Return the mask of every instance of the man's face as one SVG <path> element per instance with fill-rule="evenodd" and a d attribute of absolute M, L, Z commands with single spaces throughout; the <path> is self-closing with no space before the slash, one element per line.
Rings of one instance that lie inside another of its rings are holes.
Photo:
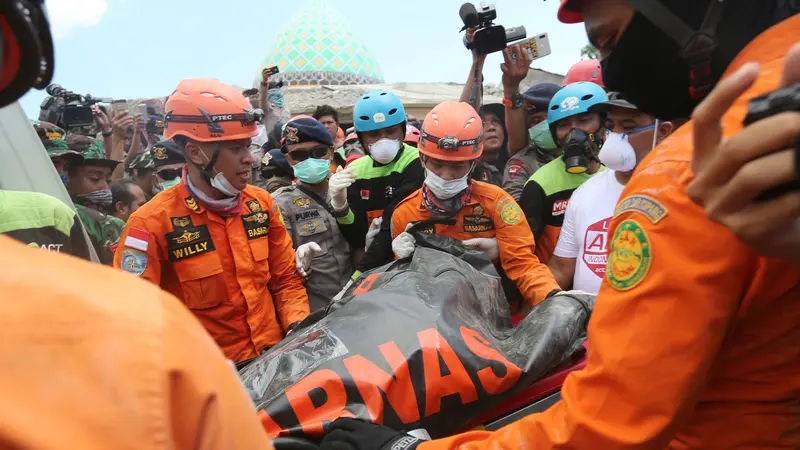
<path fill-rule="evenodd" d="M 71 173 L 67 188 L 71 196 L 75 196 L 89 193 L 101 190 L 108 189 L 111 178 L 111 169 L 107 167 L 92 165 L 88 164 L 84 164 L 76 168 Z"/>
<path fill-rule="evenodd" d="M 653 124 L 655 120 L 653 117 L 633 109 L 617 107 L 612 107 L 609 112 L 605 125 L 606 129 L 614 133 L 625 134 L 633 130 L 639 129 Z M 641 131 L 634 133 L 628 135 L 628 141 L 634 149 L 637 157 L 637 161 L 641 161 L 652 149 L 653 137 L 656 131 L 654 128 L 649 130 Z"/>
<path fill-rule="evenodd" d="M 576 128 L 588 134 L 599 134 L 605 132 L 602 128 L 601 117 L 599 113 L 595 112 L 587 112 L 565 118 L 557 122 L 555 126 L 557 142 L 561 143 L 571 130 Z"/>
<path fill-rule="evenodd" d="M 234 187 L 239 190 L 244 189 L 251 180 L 252 174 L 252 165 L 254 158 L 249 149 L 250 139 L 244 139 L 220 142 L 220 152 L 213 169 L 213 175 L 221 172 Z M 208 164 L 213 155 L 213 145 L 210 143 L 190 143 L 186 145 L 196 147 L 199 151 L 189 151 L 190 157 L 194 163 L 204 166 Z"/>
<path fill-rule="evenodd" d="M 328 130 L 333 138 L 333 139 L 337 139 L 338 128 L 338 124 L 333 116 L 321 116 L 318 121 L 324 125 Z"/>
<path fill-rule="evenodd" d="M 122 220 L 127 222 L 130 216 L 146 202 L 144 191 L 136 184 L 131 184 L 127 186 L 133 199 L 130 205 L 125 205 L 121 202 L 118 201 L 114 206 L 115 211 L 114 216 Z"/>
<path fill-rule="evenodd" d="M 137 183 L 144 192 L 153 193 L 153 188 L 158 182 L 157 178 L 153 169 L 135 169 L 134 173 L 131 177 L 132 180 Z"/>
<path fill-rule="evenodd" d="M 473 165 L 474 161 L 446 161 L 428 157 L 424 157 L 423 164 L 426 169 L 445 180 L 455 180 L 465 177 L 470 171 Z"/>
<path fill-rule="evenodd" d="M 394 126 L 377 130 L 370 131 L 361 133 L 362 140 L 366 148 L 382 139 L 401 140 L 405 129 L 403 124 L 399 124 Z"/>
<path fill-rule="evenodd" d="M 505 133 L 503 125 L 501 122 L 500 118 L 493 114 L 487 114 L 489 113 L 483 115 L 483 133 L 484 151 L 490 153 L 495 153 L 500 151 L 505 140 Z"/>
<path fill-rule="evenodd" d="M 601 59 L 605 58 L 612 52 L 634 15 L 634 10 L 626 0 L 597 0 L 589 2 L 583 2 L 581 10 L 587 34 L 591 43 L 599 52 Z"/>
<path fill-rule="evenodd" d="M 56 170 L 59 175 L 67 172 L 68 166 L 67 168 L 70 158 L 66 156 L 57 156 L 51 158 L 52 163 Z"/>

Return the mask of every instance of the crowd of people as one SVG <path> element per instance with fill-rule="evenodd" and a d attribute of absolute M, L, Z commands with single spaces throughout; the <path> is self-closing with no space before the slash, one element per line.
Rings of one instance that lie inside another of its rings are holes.
<path fill-rule="evenodd" d="M 549 298 L 574 290 L 599 294 L 589 331 L 588 367 L 568 377 L 559 404 L 494 432 L 477 431 L 427 443 L 376 424 L 341 418 L 330 425 L 323 449 L 496 448 L 509 446 L 555 448 L 784 448 L 800 446 L 798 411 L 800 384 L 800 287 L 796 156 L 800 119 L 797 112 L 783 112 L 743 127 L 750 99 L 800 82 L 800 17 L 793 2 L 647 2 L 562 0 L 558 19 L 568 23 L 583 22 L 602 59 L 577 61 L 561 84 L 541 83 L 522 90 L 532 60 L 517 44 L 503 50 L 502 104 L 482 104 L 480 80 L 486 57 L 475 52 L 462 97 L 436 105 L 421 121 L 407 114 L 401 99 L 389 90 L 367 91 L 353 106 L 352 128 L 345 128 L 335 107 L 320 104 L 311 115 L 292 116 L 283 101 L 283 85 L 265 69 L 258 87 L 244 91 L 211 79 L 182 80 L 163 102 L 163 113 L 150 106 L 121 111 L 95 104 L 93 126 L 74 129 L 52 121 L 48 110 L 31 123 L 76 209 L 42 193 L 0 191 L 1 232 L 29 246 L 99 262 L 114 269 L 71 265 L 68 259 L 43 259 L 1 240 L 7 284 L 20 265 L 36 265 L 42 277 L 61 271 L 62 290 L 38 297 L 36 279 L 2 288 L 31 298 L 31 307 L 60 311 L 41 316 L 23 306 L 11 315 L 18 320 L 89 321 L 85 333 L 99 339 L 111 332 L 118 341 L 103 352 L 122 371 L 143 371 L 140 380 L 126 374 L 126 383 L 145 382 L 165 371 L 182 374 L 167 402 L 197 421 L 174 425 L 176 447 L 194 448 L 207 438 L 214 448 L 267 448 L 257 437 L 257 423 L 224 360 L 242 369 L 294 331 L 299 324 L 368 271 L 414 254 L 416 231 L 453 238 L 492 261 L 503 279 L 511 313 L 521 316 Z M 110 438 L 146 442 L 146 410 L 129 413 L 138 428 L 115 434 L 95 412 L 84 416 L 85 434 L 77 424 L 63 438 L 86 448 Z M 84 294 L 86 302 L 64 312 L 54 299 L 75 300 Z M 69 278 L 108 288 L 85 294 Z M 61 345 L 48 347 L 76 356 L 91 358 L 92 349 L 67 350 Z M 89 382 L 71 387 L 85 398 L 96 397 Z M 150 345 L 157 356 L 125 360 Z M 200 410 L 211 397 L 219 403 L 219 411 Z M 35 338 L 32 351 L 43 350 L 49 340 Z M 762 192 L 789 184 L 788 188 L 768 198 Z M 103 313 L 96 306 L 111 301 L 120 304 Z M 80 243 L 85 229 L 93 248 Z M 693 48 L 681 53 L 675 42 Z M 102 296 L 113 289 L 120 299 Z"/>

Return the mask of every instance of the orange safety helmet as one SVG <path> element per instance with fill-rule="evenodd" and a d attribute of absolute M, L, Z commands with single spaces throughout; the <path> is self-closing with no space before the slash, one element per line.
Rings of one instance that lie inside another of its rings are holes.
<path fill-rule="evenodd" d="M 562 85 L 562 87 L 578 82 L 591 82 L 596 84 L 605 89 L 605 86 L 602 79 L 602 69 L 599 61 L 592 59 L 580 61 L 571 67 L 565 76 Z"/>
<path fill-rule="evenodd" d="M 252 109 L 250 102 L 236 89 L 219 81 L 210 79 L 190 79 L 181 81 L 168 99 L 165 106 L 165 116 L 164 139 L 171 139 L 176 136 L 182 136 L 200 142 L 226 141 L 250 138 L 258 134 L 257 124 L 264 115 L 260 109 Z"/>
<path fill-rule="evenodd" d="M 424 155 L 436 159 L 448 161 L 466 161 L 479 159 L 483 151 L 483 123 L 477 111 L 467 103 L 448 101 L 439 104 L 429 112 L 423 122 L 419 144 L 419 152 Z"/>

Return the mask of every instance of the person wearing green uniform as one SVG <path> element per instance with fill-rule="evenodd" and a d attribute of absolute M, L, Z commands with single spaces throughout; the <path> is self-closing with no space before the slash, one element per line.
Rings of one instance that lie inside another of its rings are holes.
<path fill-rule="evenodd" d="M 151 152 L 147 149 L 132 158 L 126 170 L 126 172 L 131 180 L 135 182 L 140 187 L 144 193 L 146 202 L 152 199 L 155 194 L 154 192 L 157 182 L 155 174 L 155 161 Z"/>
<path fill-rule="evenodd" d="M 70 164 L 68 170 L 68 178 L 66 182 L 67 191 L 76 205 L 78 216 L 86 229 L 98 255 L 101 263 L 109 265 L 113 263 L 114 251 L 125 223 L 108 213 L 112 203 L 112 195 L 109 185 L 112 172 L 120 162 L 106 159 L 103 142 L 90 137 L 78 135 L 71 135 L 67 141 L 68 148 L 81 153 L 83 159 Z"/>
<path fill-rule="evenodd" d="M 347 168 L 332 175 L 329 184 L 329 197 L 334 216 L 343 235 L 354 249 L 365 249 L 367 245 L 367 233 L 370 228 L 380 230 L 359 266 L 354 278 L 362 272 L 387 263 L 382 255 L 391 255 L 391 234 L 389 229 L 393 208 L 407 196 L 421 188 L 425 175 L 419 160 L 419 149 L 404 143 L 406 128 L 406 116 L 404 106 L 396 95 L 383 89 L 366 93 L 355 105 L 353 114 L 355 130 L 359 140 L 367 155 L 352 162 Z M 379 218 L 383 220 L 374 223 Z"/>

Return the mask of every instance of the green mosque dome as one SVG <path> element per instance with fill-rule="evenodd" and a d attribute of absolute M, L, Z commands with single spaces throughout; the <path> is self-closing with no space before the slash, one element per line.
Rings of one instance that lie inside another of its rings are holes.
<path fill-rule="evenodd" d="M 294 15 L 286 26 L 280 30 L 271 48 L 263 59 L 261 69 L 272 66 L 279 66 L 280 74 L 274 77 L 288 85 L 335 85 L 378 84 L 383 83 L 383 75 L 379 65 L 372 54 L 358 37 L 352 32 L 341 14 L 330 6 L 328 0 L 312 0 L 308 6 Z"/>

